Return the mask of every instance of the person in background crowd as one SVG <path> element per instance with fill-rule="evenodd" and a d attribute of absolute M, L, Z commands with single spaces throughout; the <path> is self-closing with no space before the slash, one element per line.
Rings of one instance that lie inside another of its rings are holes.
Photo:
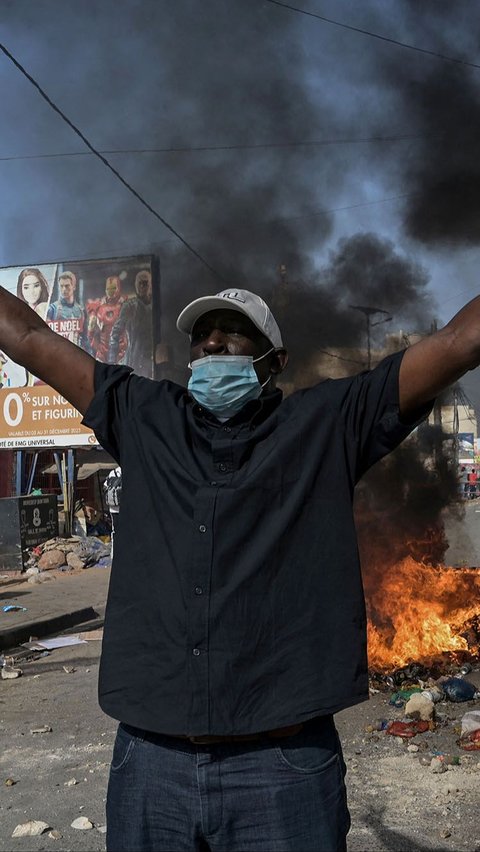
<path fill-rule="evenodd" d="M 111 534 L 105 517 L 99 509 L 93 506 L 85 505 L 83 509 L 86 523 L 86 532 L 87 536 L 107 536 Z"/>
<path fill-rule="evenodd" d="M 122 305 L 120 314 L 112 329 L 110 339 L 110 349 L 108 362 L 112 364 L 118 363 L 120 358 L 138 374 L 148 377 L 152 376 L 152 284 L 150 271 L 146 269 L 137 273 L 135 280 L 136 295 L 126 300 Z M 128 347 L 125 356 L 121 355 L 122 340 L 126 333 L 128 340 Z"/>
<path fill-rule="evenodd" d="M 122 487 L 122 479 L 121 468 L 118 466 L 110 471 L 104 483 L 105 499 L 111 518 L 111 559 L 113 559 L 115 528 L 120 508 L 120 503 Z"/>
<path fill-rule="evenodd" d="M 468 472 L 466 467 L 462 466 L 460 470 L 459 477 L 460 491 L 460 495 L 465 499 L 467 499 L 469 493 Z"/>
<path fill-rule="evenodd" d="M 477 485 L 478 475 L 475 469 L 473 467 L 468 475 L 469 491 L 469 499 L 475 499 L 477 492 Z"/>
<path fill-rule="evenodd" d="M 17 297 L 22 299 L 45 320 L 48 305 L 49 295 L 49 289 L 47 281 L 41 271 L 37 268 L 25 268 L 21 272 L 18 278 L 17 285 Z"/>
<path fill-rule="evenodd" d="M 103 364 L 53 332 L 25 304 L 0 287 L 0 347 L 68 399 L 122 469 L 122 522 L 118 529 L 105 622 L 99 689 L 102 710 L 120 721 L 113 754 L 107 799 L 107 849 L 111 852 L 171 852 L 214 849 L 235 852 L 344 852 L 349 824 L 342 753 L 332 714 L 368 698 L 365 609 L 353 514 L 354 486 L 368 468 L 399 444 L 430 411 L 433 398 L 480 363 L 480 296 L 470 302 L 442 329 L 357 376 L 321 382 L 284 398 L 275 381 L 289 360 L 279 327 L 265 302 L 256 294 L 235 287 L 197 299 L 182 310 L 176 325 L 190 340 L 191 377 L 187 389 L 169 381 L 152 381 L 134 374 L 129 367 Z"/>

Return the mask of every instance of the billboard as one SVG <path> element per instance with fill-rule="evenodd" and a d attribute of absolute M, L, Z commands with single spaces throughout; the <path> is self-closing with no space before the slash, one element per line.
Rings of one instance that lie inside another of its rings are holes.
<path fill-rule="evenodd" d="M 153 284 L 153 259 L 151 255 L 102 260 L 70 261 L 25 267 L 8 267 L 0 269 L 0 284 L 23 300 L 44 319 L 53 331 L 68 339 L 102 362 L 130 365 L 137 374 L 154 378 Z M 73 447 L 98 444 L 91 430 L 81 425 L 81 416 L 61 395 L 10 359 L 0 349 L 0 449 Z"/>
<path fill-rule="evenodd" d="M 458 433 L 457 437 L 458 443 L 458 448 L 459 456 L 465 459 L 473 460 L 475 455 L 475 440 L 473 431 L 468 433 Z"/>

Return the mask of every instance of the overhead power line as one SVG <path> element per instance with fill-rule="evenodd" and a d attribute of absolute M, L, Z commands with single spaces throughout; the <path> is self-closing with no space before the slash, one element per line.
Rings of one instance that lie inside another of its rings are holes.
<path fill-rule="evenodd" d="M 51 99 L 38 83 L 15 58 L 4 45 L 0 43 L 0 49 L 5 55 L 36 89 L 42 97 L 83 142 L 89 149 L 140 202 L 144 207 L 174 235 L 213 275 L 224 283 L 227 283 L 222 276 L 192 246 L 137 192 L 131 184 L 127 182 L 114 166 L 95 148 L 80 130 Z"/>
<path fill-rule="evenodd" d="M 295 216 L 281 217 L 271 220 L 277 222 L 298 219 L 305 219 L 317 217 L 331 213 L 351 210 L 357 208 L 369 206 L 413 197 L 420 193 L 406 193 L 381 199 L 356 203 L 354 204 L 331 208 L 327 208 Z M 269 224 L 267 221 L 265 224 Z"/>
<path fill-rule="evenodd" d="M 315 147 L 372 143 L 381 143 L 431 138 L 431 135 L 416 134 L 390 135 L 382 137 L 364 137 L 348 139 L 343 138 L 279 143 L 261 143 L 226 145 L 169 147 L 151 148 L 107 149 L 99 149 L 98 153 L 106 155 L 150 154 L 163 153 L 189 153 L 223 151 L 274 149 L 305 147 Z M 58 152 L 39 154 L 2 156 L 0 161 L 7 161 L 39 159 L 93 156 L 91 151 L 75 151 L 73 152 Z"/>
<path fill-rule="evenodd" d="M 302 9 L 278 0 L 263 0 L 266 2 L 306 16 L 314 18 L 326 23 L 351 31 L 358 33 L 404 48 L 424 54 L 446 61 L 474 68 L 479 69 L 480 65 L 460 58 L 446 55 L 435 51 L 420 47 L 358 27 L 340 22 L 313 12 Z"/>
<path fill-rule="evenodd" d="M 143 250 L 139 250 L 138 245 L 133 249 L 119 250 L 118 245 L 111 249 L 93 249 L 88 253 L 80 255 L 72 255 L 68 253 L 60 258 L 50 258 L 42 260 L 36 260 L 38 264 L 56 263 L 69 261 L 113 259 L 122 258 L 131 255 L 152 254 L 155 250 L 149 242 L 149 246 Z M 252 222 L 251 227 L 257 229 L 262 226 L 268 227 L 273 222 L 277 222 L 320 217 L 330 213 L 346 211 L 353 209 L 410 198 L 416 194 L 403 194 L 375 200 L 356 203 L 355 204 L 315 211 L 297 216 L 283 217 L 261 223 Z M 177 242 L 173 237 L 155 241 L 155 245 L 164 245 Z M 12 263 L 8 266 L 20 266 L 25 264 L 19 263 Z"/>
<path fill-rule="evenodd" d="M 365 362 L 344 357 L 326 350 L 322 349 L 317 349 L 316 351 L 341 361 L 346 362 L 353 364 L 359 364 L 365 367 Z"/>

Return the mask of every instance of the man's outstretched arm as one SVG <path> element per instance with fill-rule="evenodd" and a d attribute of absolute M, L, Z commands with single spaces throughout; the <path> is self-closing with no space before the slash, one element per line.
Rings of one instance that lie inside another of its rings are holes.
<path fill-rule="evenodd" d="M 85 412 L 94 394 L 94 373 L 95 361 L 92 357 L 75 345 L 52 331 L 44 321 L 24 302 L 0 286 L 0 347 L 8 356 L 59 392 L 81 413 Z"/>
<path fill-rule="evenodd" d="M 476 297 L 458 312 L 449 323 L 442 329 L 407 349 L 402 361 L 399 378 L 400 392 L 400 412 L 402 416 L 409 417 L 467 372 L 480 364 L 480 297 Z"/>

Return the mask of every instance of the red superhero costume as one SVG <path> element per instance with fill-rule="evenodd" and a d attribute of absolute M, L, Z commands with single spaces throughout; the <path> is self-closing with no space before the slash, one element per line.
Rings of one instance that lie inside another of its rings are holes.
<path fill-rule="evenodd" d="M 88 317 L 88 338 L 93 356 L 98 360 L 104 363 L 108 363 L 111 331 L 119 316 L 122 305 L 126 299 L 121 295 L 121 282 L 119 276 L 110 276 L 106 281 L 106 295 L 99 299 L 87 301 L 86 306 Z M 120 341 L 117 359 L 117 363 L 121 363 L 126 352 L 128 340 L 125 332 Z"/>

